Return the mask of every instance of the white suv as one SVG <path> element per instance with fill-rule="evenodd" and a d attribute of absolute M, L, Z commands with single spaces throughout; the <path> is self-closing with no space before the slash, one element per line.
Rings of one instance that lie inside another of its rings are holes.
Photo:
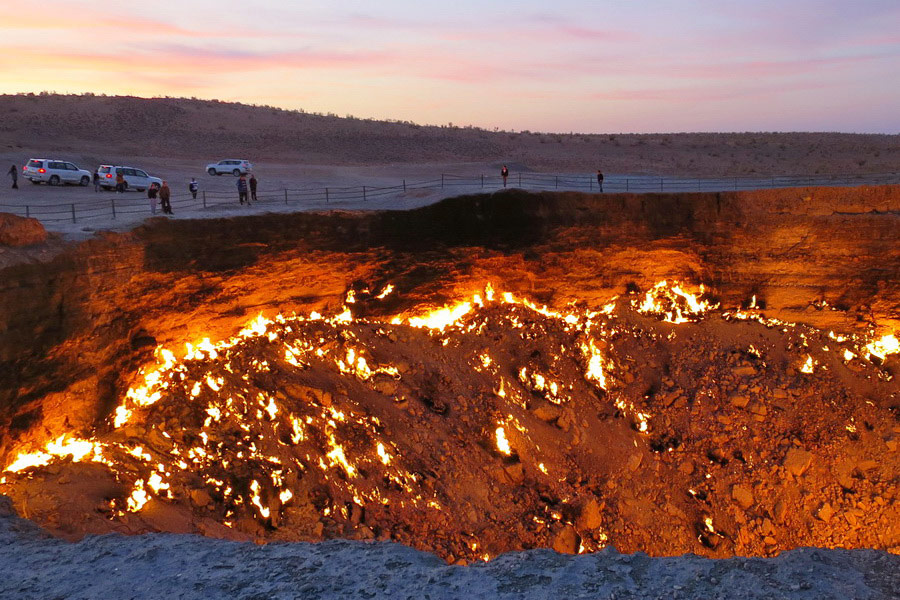
<path fill-rule="evenodd" d="M 155 184 L 157 188 L 161 187 L 162 181 L 160 178 L 151 176 L 144 171 L 133 167 L 121 166 L 101 165 L 98 169 L 100 187 L 110 190 L 115 189 L 117 176 L 118 174 L 122 175 L 125 181 L 125 189 L 135 189 L 140 192 L 144 191 L 151 185 Z"/>
<path fill-rule="evenodd" d="M 69 183 L 85 186 L 90 184 L 92 175 L 89 171 L 79 168 L 73 163 L 64 161 L 48 159 L 30 159 L 22 171 L 23 177 L 29 179 L 35 184 L 45 182 L 54 186 Z"/>
<path fill-rule="evenodd" d="M 241 175 L 245 175 L 252 171 L 252 165 L 248 160 L 232 159 L 221 160 L 217 163 L 208 164 L 206 168 L 208 175 L 214 175 L 231 174 L 237 177 Z"/>

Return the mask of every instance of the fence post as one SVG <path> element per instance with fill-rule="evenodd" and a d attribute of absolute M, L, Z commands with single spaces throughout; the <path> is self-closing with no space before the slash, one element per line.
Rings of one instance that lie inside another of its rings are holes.
<path fill-rule="evenodd" d="M 662 194 L 663 190 L 663 179 L 661 176 L 660 181 L 660 191 Z"/>
<path fill-rule="evenodd" d="M 734 191 L 738 190 L 737 189 L 737 179 L 735 176 L 734 181 Z"/>
<path fill-rule="evenodd" d="M 26 205 L 26 218 L 30 218 L 30 206 L 28 205 Z"/>
<path fill-rule="evenodd" d="M 592 187 L 593 177 L 590 177 L 589 180 L 589 190 L 592 191 Z"/>
<path fill-rule="evenodd" d="M 555 189 L 558 189 L 559 185 L 559 179 L 558 175 L 556 176 L 555 177 Z"/>
<path fill-rule="evenodd" d="M 485 175 L 481 174 L 481 187 L 483 190 L 484 186 L 484 176 Z"/>
<path fill-rule="evenodd" d="M 330 200 L 329 199 L 329 189 L 327 186 L 325 189 L 326 202 L 327 204 Z"/>
<path fill-rule="evenodd" d="M 111 198 L 112 218 L 116 220 L 116 216 L 115 197 Z"/>
<path fill-rule="evenodd" d="M 286 206 L 288 203 L 288 190 L 286 189 L 284 189 L 284 200 Z"/>
<path fill-rule="evenodd" d="M 441 177 L 441 189 L 445 188 L 444 187 L 444 175 L 442 172 Z"/>
<path fill-rule="evenodd" d="M 71 205 L 72 219 L 73 223 L 76 223 L 76 216 L 75 209 L 75 205 L 73 202 Z"/>
<path fill-rule="evenodd" d="M 406 185 L 406 181 L 407 180 L 403 179 L 403 190 L 405 194 L 407 190 Z"/>
<path fill-rule="evenodd" d="M 363 196 L 363 200 L 365 201 L 367 200 L 366 195 L 366 185 L 362 186 Z"/>
<path fill-rule="evenodd" d="M 626 183 L 626 192 L 630 191 L 629 190 L 629 180 L 627 177 L 625 181 Z"/>
<path fill-rule="evenodd" d="M 203 208 L 206 209 L 207 207 L 207 198 L 205 189 L 202 193 L 202 200 Z"/>

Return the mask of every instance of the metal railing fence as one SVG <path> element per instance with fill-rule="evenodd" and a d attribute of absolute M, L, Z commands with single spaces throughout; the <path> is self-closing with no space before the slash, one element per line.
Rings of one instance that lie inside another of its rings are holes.
<path fill-rule="evenodd" d="M 440 178 L 418 181 L 403 180 L 395 185 L 336 186 L 259 190 L 253 206 L 269 207 L 280 205 L 301 209 L 338 208 L 342 205 L 379 200 L 392 197 L 401 198 L 412 189 L 446 190 L 476 193 L 483 190 L 495 191 L 504 187 L 502 178 L 498 175 L 465 176 L 441 173 Z M 603 193 L 653 193 L 737 191 L 808 186 L 846 186 L 900 184 L 900 172 L 862 175 L 798 175 L 755 177 L 685 178 L 613 175 L 605 177 L 602 188 Z M 137 214 L 149 216 L 162 213 L 157 198 L 155 210 L 146 195 L 106 193 L 101 192 L 96 199 L 65 203 L 41 204 L 0 204 L 0 211 L 38 219 L 45 223 L 64 222 L 78 223 L 98 219 L 114 220 Z M 525 173 L 510 174 L 506 187 L 544 191 L 550 190 L 592 192 L 601 192 L 596 175 Z M 238 204 L 237 190 L 232 192 L 218 191 L 201 191 L 195 200 L 190 193 L 173 193 L 170 200 L 174 211 L 214 208 L 218 206 L 233 206 Z"/>

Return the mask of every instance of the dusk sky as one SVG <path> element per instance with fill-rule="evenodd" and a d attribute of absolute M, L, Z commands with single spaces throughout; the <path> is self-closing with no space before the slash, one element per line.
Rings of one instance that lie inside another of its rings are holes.
<path fill-rule="evenodd" d="M 148 2 L 45 1 L 35 4 L 0 1 L 4 16 L 0 29 L 0 93 L 52 91 L 210 98 L 367 117 L 507 129 L 570 132 L 789 131 L 900 132 L 900 0 L 687 0 L 593 1 L 573 0 L 504 2 L 465 0 L 438 2 L 397 0 L 367 1 L 241 2 L 194 0 Z"/>

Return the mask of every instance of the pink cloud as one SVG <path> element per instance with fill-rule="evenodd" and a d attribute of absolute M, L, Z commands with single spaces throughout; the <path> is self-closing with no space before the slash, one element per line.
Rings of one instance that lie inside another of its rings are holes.
<path fill-rule="evenodd" d="M 132 72 L 142 69 L 156 73 L 200 72 L 205 74 L 280 68 L 308 69 L 321 68 L 351 68 L 368 65 L 389 64 L 395 57 L 383 52 L 326 52 L 307 50 L 303 51 L 259 52 L 207 49 L 176 45 L 144 46 L 139 52 L 94 53 L 90 52 L 69 52 L 64 54 L 45 51 L 35 51 L 27 48 L 7 49 L 15 52 L 20 60 L 27 57 L 32 69 L 44 65 L 57 69 L 70 66 L 105 71 L 114 70 Z"/>
<path fill-rule="evenodd" d="M 660 102 L 680 104 L 690 104 L 728 101 L 745 98 L 764 97 L 770 97 L 796 91 L 804 91 L 828 89 L 834 86 L 825 84 L 793 84 L 791 85 L 763 85 L 741 88 L 731 88 L 727 89 L 703 87 L 680 88 L 632 89 L 623 89 L 606 92 L 598 92 L 591 95 L 594 99 L 604 101 L 631 102 Z"/>
<path fill-rule="evenodd" d="M 657 70 L 673 77 L 694 79 L 698 78 L 719 79 L 754 78 L 798 75 L 815 71 L 825 68 L 838 67 L 897 57 L 886 54 L 869 54 L 865 55 L 821 58 L 804 58 L 780 61 L 750 61 L 701 65 L 673 65 Z"/>
<path fill-rule="evenodd" d="M 300 36 L 295 32 L 258 29 L 251 26 L 243 26 L 238 29 L 231 27 L 224 27 L 217 29 L 186 28 L 172 23 L 139 15 L 123 15 L 107 16 L 101 15 L 92 17 L 88 27 L 78 21 L 56 20 L 18 20 L 12 25 L 0 24 L 0 30 L 6 27 L 14 28 L 18 30 L 45 31 L 64 31 L 76 33 L 86 33 L 93 41 L 99 31 L 104 35 L 122 33 L 131 36 L 157 37 L 162 36 L 179 37 L 195 39 L 221 39 L 225 40 L 246 39 L 270 39 L 287 38 L 295 40 Z M 68 7 L 60 10 L 70 10 Z"/>

